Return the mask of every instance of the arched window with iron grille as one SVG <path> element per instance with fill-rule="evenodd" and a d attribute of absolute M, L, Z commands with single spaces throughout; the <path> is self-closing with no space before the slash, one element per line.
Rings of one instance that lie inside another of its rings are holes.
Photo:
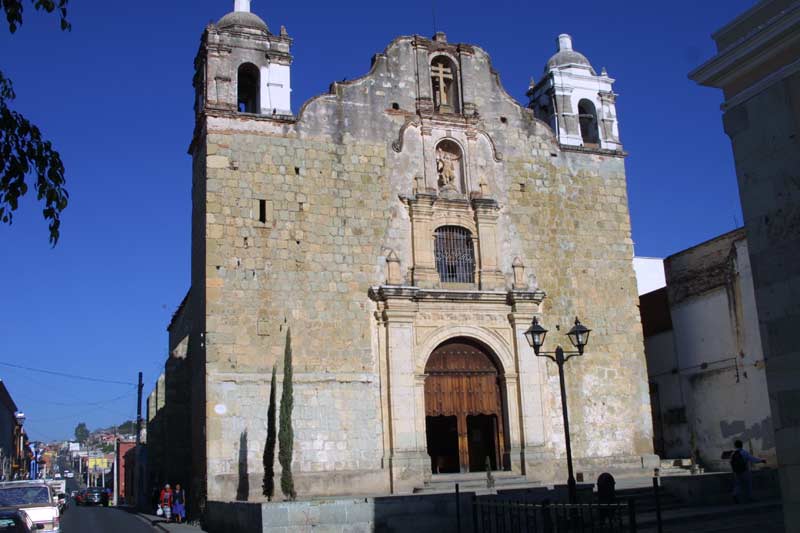
<path fill-rule="evenodd" d="M 464 228 L 457 226 L 443 226 L 436 229 L 435 236 L 435 260 L 441 283 L 474 283 L 475 262 L 473 242 L 471 232 Z"/>

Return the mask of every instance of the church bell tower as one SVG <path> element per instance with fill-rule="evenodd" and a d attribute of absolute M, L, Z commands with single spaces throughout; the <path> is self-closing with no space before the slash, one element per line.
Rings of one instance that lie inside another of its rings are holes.
<path fill-rule="evenodd" d="M 604 68 L 598 76 L 587 58 L 573 49 L 571 35 L 561 34 L 557 38 L 558 50 L 548 61 L 544 70 L 544 77 L 528 91 L 529 107 L 533 109 L 536 117 L 550 124 L 562 146 L 572 146 L 590 149 L 621 151 L 615 104 L 616 95 L 611 88 L 615 80 L 609 77 Z"/>
<path fill-rule="evenodd" d="M 221 18 L 218 22 L 207 27 L 196 62 L 195 86 L 197 93 L 197 110 L 232 112 L 251 115 L 282 116 L 292 116 L 291 99 L 290 68 L 292 61 L 290 50 L 292 40 L 282 25 L 278 36 L 272 33 L 263 19 L 250 11 L 250 0 L 235 0 L 234 10 Z"/>

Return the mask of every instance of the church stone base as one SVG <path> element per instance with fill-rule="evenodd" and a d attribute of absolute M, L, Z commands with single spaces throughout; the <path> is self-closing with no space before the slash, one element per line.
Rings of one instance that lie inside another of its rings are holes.
<path fill-rule="evenodd" d="M 424 452 L 397 452 L 390 458 L 389 462 L 392 483 L 391 490 L 392 494 L 412 494 L 415 488 L 422 487 L 427 479 L 430 479 L 431 474 L 430 457 Z"/>
<path fill-rule="evenodd" d="M 641 456 L 615 456 L 588 458 L 578 458 L 573 461 L 574 474 L 578 483 L 595 483 L 600 474 L 606 472 L 611 473 L 615 478 L 626 477 L 648 477 L 654 475 L 654 468 L 660 467 L 660 460 L 657 455 L 648 454 Z M 538 459 L 528 456 L 526 462 L 527 469 L 526 478 L 532 481 L 542 482 L 549 485 L 563 483 L 568 479 L 568 472 L 566 458 L 556 459 L 552 457 Z"/>
<path fill-rule="evenodd" d="M 233 502 L 209 502 L 203 522 L 204 530 L 210 533 L 274 533 L 322 531 L 336 533 L 356 533 L 378 531 L 413 531 L 417 533 L 437 533 L 456 532 L 456 502 L 453 494 L 420 495 L 396 496 L 368 498 L 329 498 L 305 501 L 261 503 Z M 470 493 L 464 493 L 461 497 L 462 524 L 471 524 Z"/>

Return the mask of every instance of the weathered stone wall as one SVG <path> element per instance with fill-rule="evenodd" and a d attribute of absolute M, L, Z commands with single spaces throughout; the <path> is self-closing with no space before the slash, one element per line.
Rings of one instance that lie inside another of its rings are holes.
<path fill-rule="evenodd" d="M 800 135 L 800 73 L 795 73 L 774 81 L 749 98 L 728 108 L 724 116 L 725 131 L 731 138 L 744 216 L 765 358 L 767 362 L 766 370 L 778 458 L 781 468 L 781 485 L 783 493 L 787 530 L 797 530 L 800 526 L 800 454 L 798 446 L 800 431 L 800 356 L 795 333 L 800 315 L 800 200 L 800 150 L 798 146 Z"/>
<path fill-rule="evenodd" d="M 575 455 L 594 465 L 628 461 L 652 450 L 649 401 L 635 286 L 623 158 L 617 153 L 560 149 L 551 130 L 504 92 L 484 50 L 466 45 L 448 48 L 414 36 L 395 39 L 364 78 L 333 85 L 331 94 L 307 101 L 294 122 L 208 110 L 193 144 L 195 162 L 205 157 L 204 176 L 195 168 L 195 202 L 193 240 L 204 239 L 193 247 L 193 286 L 206 288 L 198 303 L 205 316 L 205 405 L 209 499 L 235 499 L 247 478 L 251 499 L 260 495 L 262 452 L 265 440 L 269 373 L 273 365 L 281 367 L 287 331 L 291 327 L 295 378 L 295 471 L 300 495 L 392 491 L 387 470 L 389 446 L 397 446 L 395 422 L 389 422 L 387 390 L 398 385 L 396 378 L 419 379 L 412 363 L 405 376 L 381 370 L 381 353 L 392 353 L 398 338 L 381 331 L 368 290 L 386 282 L 385 261 L 390 249 L 398 255 L 405 284 L 413 283 L 414 249 L 407 199 L 437 188 L 434 147 L 438 139 L 449 138 L 464 148 L 463 194 L 495 199 L 499 208 L 496 230 L 480 246 L 491 246 L 499 278 L 486 271 L 493 295 L 513 288 L 512 260 L 519 256 L 526 267 L 525 288 L 545 290 L 549 296 L 540 309 L 531 306 L 508 323 L 511 307 L 490 305 L 492 327 L 474 328 L 509 354 L 507 374 L 520 377 L 521 391 L 509 399 L 510 416 L 521 421 L 520 450 L 527 448 L 527 471 L 549 476 L 564 450 L 556 368 L 535 359 L 520 335 L 533 313 L 540 313 L 555 347 L 578 314 L 594 330 L 586 356 L 569 361 L 567 378 Z M 430 100 L 430 79 L 416 73 L 428 64 L 428 49 L 457 56 L 466 117 L 419 119 L 417 99 Z M 420 417 L 408 419 L 418 399 L 411 396 L 396 423 L 420 434 Z M 402 345 L 424 359 L 420 334 L 403 335 Z M 451 329 L 465 324 L 455 311 L 472 309 L 456 302 L 448 305 Z M 422 432 L 407 451 L 424 454 L 424 414 Z M 409 328 L 425 325 L 418 315 Z M 424 461 L 408 468 L 425 468 Z"/>

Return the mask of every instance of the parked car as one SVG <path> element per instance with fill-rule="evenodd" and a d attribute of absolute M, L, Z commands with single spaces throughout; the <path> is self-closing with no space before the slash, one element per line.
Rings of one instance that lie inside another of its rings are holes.
<path fill-rule="evenodd" d="M 83 490 L 74 491 L 75 493 L 73 497 L 75 501 L 76 505 L 80 506 L 84 503 L 85 495 L 85 489 L 81 489 Z"/>
<path fill-rule="evenodd" d="M 108 506 L 109 502 L 108 494 L 105 489 L 98 487 L 92 487 L 86 489 L 84 496 L 83 503 L 85 505 L 99 505 Z"/>
<path fill-rule="evenodd" d="M 27 513 L 23 510 L 12 508 L 0 509 L 0 533 L 32 533 L 38 531 Z"/>
<path fill-rule="evenodd" d="M 60 533 L 60 513 L 57 503 L 53 503 L 53 494 L 51 489 L 44 481 L 17 481 L 0 483 L 0 508 L 12 508 L 24 511 L 34 524 L 38 532 L 45 533 Z"/>

